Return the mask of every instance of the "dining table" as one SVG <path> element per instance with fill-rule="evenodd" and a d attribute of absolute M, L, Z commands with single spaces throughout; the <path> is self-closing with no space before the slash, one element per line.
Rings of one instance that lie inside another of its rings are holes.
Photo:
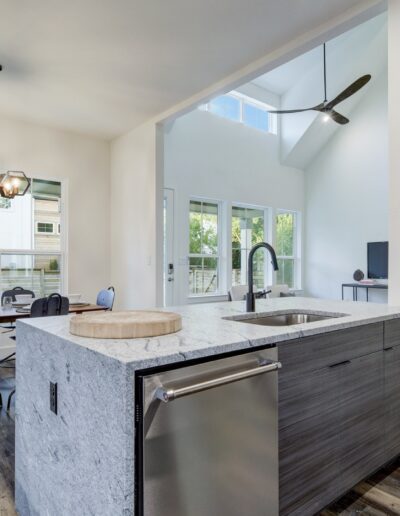
<path fill-rule="evenodd" d="M 0 325 L 4 323 L 14 323 L 17 319 L 26 318 L 30 317 L 30 311 L 23 311 L 19 308 L 15 307 L 8 308 L 0 307 Z M 79 314 L 87 312 L 106 310 L 105 306 L 101 306 L 94 304 L 86 303 L 76 304 L 77 305 L 70 304 L 69 309 L 69 313 Z"/>

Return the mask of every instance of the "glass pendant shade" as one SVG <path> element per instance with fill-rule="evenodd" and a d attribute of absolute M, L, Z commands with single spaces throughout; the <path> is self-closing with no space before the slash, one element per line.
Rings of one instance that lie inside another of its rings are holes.
<path fill-rule="evenodd" d="M 20 171 L 7 171 L 6 173 L 0 174 L 0 196 L 5 198 L 12 199 L 16 196 L 23 196 L 28 191 L 30 184 L 30 179 L 27 178 L 24 172 Z"/>

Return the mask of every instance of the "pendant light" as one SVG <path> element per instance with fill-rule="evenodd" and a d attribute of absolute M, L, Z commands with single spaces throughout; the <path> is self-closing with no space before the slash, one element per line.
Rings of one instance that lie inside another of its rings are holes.
<path fill-rule="evenodd" d="M 28 190 L 30 186 L 30 179 L 27 178 L 24 172 L 20 171 L 8 171 L 5 173 L 0 174 L 0 196 L 8 199 L 12 199 L 16 196 L 21 196 L 25 195 Z"/>

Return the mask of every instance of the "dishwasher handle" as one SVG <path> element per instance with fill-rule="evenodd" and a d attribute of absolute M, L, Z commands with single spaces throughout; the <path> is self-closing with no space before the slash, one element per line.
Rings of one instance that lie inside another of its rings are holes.
<path fill-rule="evenodd" d="M 217 378 L 194 384 L 184 387 L 176 389 L 160 387 L 155 391 L 155 398 L 165 403 L 167 403 L 179 398 L 211 389 L 245 379 L 266 373 L 276 371 L 282 367 L 280 362 L 274 362 L 260 365 L 258 367 L 249 369 Z"/>

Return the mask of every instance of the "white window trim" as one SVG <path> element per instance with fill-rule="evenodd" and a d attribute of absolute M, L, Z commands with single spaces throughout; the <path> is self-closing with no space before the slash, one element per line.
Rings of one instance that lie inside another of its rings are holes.
<path fill-rule="evenodd" d="M 232 202 L 230 209 L 230 217 L 229 221 L 230 231 L 231 234 L 232 222 L 232 208 L 242 208 L 263 211 L 264 215 L 264 240 L 268 242 L 268 241 L 272 240 L 271 221 L 271 208 L 263 206 L 243 203 L 241 202 Z M 264 260 L 264 287 L 272 283 L 272 267 L 270 267 L 269 260 Z M 228 291 L 232 286 L 232 274 L 230 274 L 229 282 L 228 287 Z M 232 249 L 230 249 L 230 268 L 232 273 Z"/>
<path fill-rule="evenodd" d="M 213 301 L 227 301 L 227 293 L 232 286 L 232 249 L 231 245 L 232 235 L 232 207 L 262 210 L 264 214 L 264 229 L 265 241 L 269 242 L 275 249 L 276 245 L 276 216 L 280 213 L 294 213 L 295 219 L 294 256 L 276 256 L 280 259 L 294 259 L 294 286 L 289 290 L 298 292 L 302 290 L 302 263 L 301 259 L 302 213 L 297 210 L 280 208 L 280 209 L 264 206 L 239 202 L 233 202 L 195 196 L 189 196 L 188 214 L 190 210 L 190 201 L 210 202 L 218 205 L 218 255 L 188 254 L 188 264 L 190 257 L 214 257 L 218 259 L 218 292 L 206 294 L 190 294 L 187 281 L 187 298 L 189 303 Z M 276 284 L 276 274 L 270 264 L 270 260 L 265 260 L 265 269 L 264 278 L 265 286 Z M 185 278 L 189 279 L 189 265 Z M 187 234 L 189 235 L 189 218 Z"/>
<path fill-rule="evenodd" d="M 37 173 L 33 172 L 28 175 L 29 179 L 34 179 L 57 182 L 61 184 L 61 202 L 59 203 L 60 207 L 60 220 L 61 228 L 60 251 L 35 251 L 31 249 L 27 250 L 5 249 L 0 248 L 0 254 L 11 254 L 15 255 L 24 254 L 32 254 L 56 256 L 60 256 L 61 271 L 60 276 L 60 290 L 62 294 L 66 294 L 68 291 L 69 279 L 69 273 L 68 266 L 69 262 L 68 251 L 68 230 L 69 232 L 67 206 L 68 208 L 68 187 L 69 183 L 67 179 L 52 176 L 50 177 L 42 175 L 40 172 Z M 11 209 L 13 209 L 13 202 L 12 204 Z"/>
<path fill-rule="evenodd" d="M 302 274 L 301 251 L 301 235 L 302 229 L 301 212 L 296 210 L 284 209 L 277 209 L 274 216 L 274 220 L 276 221 L 276 216 L 280 214 L 290 213 L 294 215 L 294 230 L 293 253 L 292 255 L 277 255 L 277 259 L 286 260 L 293 260 L 294 266 L 294 286 L 289 289 L 293 291 L 298 291 L 302 290 Z M 276 222 L 275 225 L 274 244 L 276 244 Z"/>
<path fill-rule="evenodd" d="M 212 298 L 226 295 L 222 291 L 224 283 L 222 276 L 222 247 L 224 222 L 223 211 L 223 201 L 215 199 L 190 196 L 188 205 L 187 232 L 188 238 L 190 235 L 190 204 L 192 201 L 197 202 L 217 204 L 218 214 L 218 227 L 217 231 L 218 243 L 218 247 L 217 254 L 188 253 L 187 284 L 187 298 L 189 299 Z M 195 294 L 190 293 L 189 288 L 189 262 L 190 258 L 217 258 L 217 291 L 215 292 Z M 188 239 L 188 249 L 190 244 L 189 237 Z"/>

